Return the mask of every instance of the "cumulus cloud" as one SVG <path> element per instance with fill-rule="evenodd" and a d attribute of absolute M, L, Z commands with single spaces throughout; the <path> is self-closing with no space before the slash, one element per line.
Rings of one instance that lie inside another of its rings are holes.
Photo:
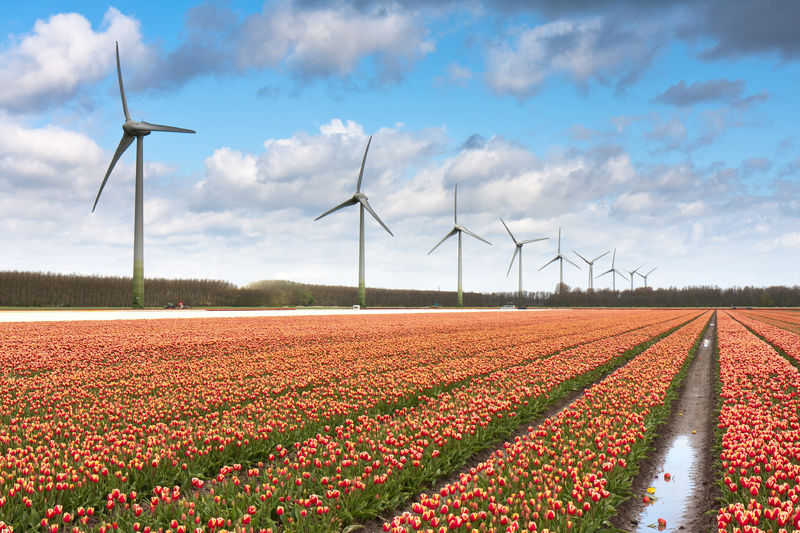
<path fill-rule="evenodd" d="M 79 190 L 89 184 L 102 178 L 102 173 L 89 176 L 84 171 L 88 168 L 99 171 L 103 164 L 104 154 L 98 145 L 85 135 L 51 125 L 39 128 L 26 127 L 6 117 L 0 117 L 0 191 L 16 194 L 21 189 L 32 188 L 43 188 L 63 194 Z"/>
<path fill-rule="evenodd" d="M 296 208 L 318 210 L 332 206 L 326 205 L 341 197 L 341 202 L 354 192 L 359 168 L 369 136 L 358 123 L 333 119 L 320 127 L 318 135 L 300 132 L 289 138 L 265 140 L 263 153 L 248 154 L 225 147 L 217 149 L 206 161 L 206 173 L 204 179 L 195 186 L 192 193 L 195 210 L 214 210 L 236 208 L 248 209 L 285 206 L 289 201 Z M 445 131 L 440 128 L 432 128 L 418 132 L 406 132 L 401 125 L 379 129 L 374 135 L 365 168 L 363 188 L 367 193 L 384 190 L 388 184 L 404 179 L 411 170 L 427 163 L 428 159 L 441 151 L 446 141 Z"/>
<path fill-rule="evenodd" d="M 489 86 L 498 94 L 510 94 L 519 98 L 527 98 L 534 94 L 549 75 L 563 75 L 581 85 L 593 80 L 622 87 L 631 84 L 649 64 L 662 45 L 663 37 L 658 25 L 645 22 L 627 26 L 612 20 L 597 17 L 578 20 L 559 20 L 528 29 L 518 30 L 502 43 L 491 48 L 488 53 L 486 78 Z"/>
<path fill-rule="evenodd" d="M 93 30 L 88 20 L 82 15 L 75 13 L 56 14 L 46 20 L 38 20 L 30 33 L 13 38 L 10 46 L 0 52 L 0 106 L 11 112 L 33 111 L 51 107 L 67 101 L 83 89 L 84 84 L 90 84 L 107 77 L 114 67 L 114 41 L 119 41 L 128 64 L 138 64 L 152 57 L 152 51 L 142 43 L 138 21 L 121 13 L 116 8 L 109 8 L 103 18 L 102 31 Z"/>

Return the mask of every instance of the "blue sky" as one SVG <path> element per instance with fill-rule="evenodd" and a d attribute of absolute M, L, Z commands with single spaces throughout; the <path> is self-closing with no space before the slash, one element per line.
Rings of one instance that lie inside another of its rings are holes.
<path fill-rule="evenodd" d="M 118 163 L 93 214 L 90 208 L 120 137 L 123 118 L 115 73 L 114 42 L 118 40 L 129 107 L 134 119 L 195 129 L 198 135 L 154 134 L 145 138 L 145 276 L 225 279 L 240 285 L 259 279 L 286 279 L 314 283 L 354 285 L 357 279 L 357 209 L 343 210 L 315 223 L 314 217 L 351 196 L 367 139 L 373 135 L 363 183 L 371 204 L 395 235 L 393 239 L 370 219 L 367 232 L 367 286 L 453 290 L 456 280 L 455 239 L 426 254 L 451 227 L 453 186 L 459 183 L 459 221 L 494 245 L 464 237 L 464 289 L 484 291 L 515 290 L 516 276 L 505 276 L 514 247 L 498 218 L 503 217 L 518 238 L 552 237 L 524 248 L 524 287 L 531 290 L 551 290 L 559 280 L 556 266 L 536 270 L 555 254 L 557 231 L 562 228 L 562 251 L 593 257 L 616 247 L 619 268 L 659 268 L 648 280 L 651 286 L 799 284 L 800 280 L 800 141 L 795 130 L 800 111 L 800 36 L 793 26 L 800 17 L 800 4 L 789 0 L 756 2 L 714 0 L 647 2 L 627 0 L 440 2 L 307 1 L 267 2 L 138 2 L 135 7 L 89 2 L 33 2 L 6 7 L 0 26 L 4 34 L 0 55 L 0 269 L 130 276 L 132 253 L 134 147 Z M 588 271 L 565 265 L 565 283 L 586 288 Z M 599 273 L 611 266 L 607 255 L 594 268 Z M 595 280 L 595 287 L 611 286 L 608 276 Z"/>

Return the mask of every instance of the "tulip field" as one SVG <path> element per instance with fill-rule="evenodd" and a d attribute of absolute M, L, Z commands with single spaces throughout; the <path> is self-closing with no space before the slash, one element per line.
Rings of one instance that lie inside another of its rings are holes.
<path fill-rule="evenodd" d="M 0 324 L 0 533 L 8 531 L 206 531 L 353 531 L 357 524 L 376 531 L 598 531 L 628 494 L 639 464 L 647 460 L 655 428 L 664 421 L 711 315 L 711 311 L 638 309 L 332 316 Z M 769 532 L 800 527 L 800 424 L 796 394 L 800 384 L 800 313 L 772 311 L 717 312 L 721 391 L 718 525 L 723 532 L 756 525 Z M 561 404 L 566 408 L 546 419 L 542 413 Z M 487 459 L 477 463 L 469 460 L 484 449 Z M 571 403 L 564 400 L 574 391 L 584 389 Z"/>
<path fill-rule="evenodd" d="M 721 456 L 721 492 L 724 505 L 717 514 L 719 531 L 791 531 L 800 529 L 800 420 L 800 374 L 797 367 L 800 362 L 800 340 L 796 332 L 800 323 L 800 313 L 770 312 L 744 312 L 720 313 L 718 333 L 723 405 L 720 414 L 720 428 L 723 432 Z M 782 329 L 772 324 L 782 324 L 790 329 Z"/>

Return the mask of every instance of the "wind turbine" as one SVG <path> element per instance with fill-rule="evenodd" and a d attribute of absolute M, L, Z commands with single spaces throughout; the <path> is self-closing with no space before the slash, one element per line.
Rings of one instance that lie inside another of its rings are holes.
<path fill-rule="evenodd" d="M 530 243 L 548 239 L 550 238 L 547 237 L 518 241 L 516 239 L 502 218 L 500 220 L 512 239 L 515 245 L 514 255 L 512 255 L 512 259 L 507 272 L 507 278 L 510 273 L 511 268 L 518 253 L 519 253 L 519 259 L 518 263 L 519 269 L 518 298 L 521 305 L 522 299 L 522 249 L 523 245 Z"/>
<path fill-rule="evenodd" d="M 571 261 L 565 256 L 561 254 L 560 249 L 561 233 L 561 229 L 559 226 L 558 241 L 558 251 L 556 256 L 547 263 L 537 270 L 541 271 L 550 264 L 556 261 L 559 261 L 560 274 L 559 291 L 560 291 L 563 284 L 563 261 L 566 261 L 574 266 L 579 269 L 581 268 L 578 265 Z"/>
<path fill-rule="evenodd" d="M 574 253 L 588 264 L 589 270 L 589 280 L 588 289 L 593 291 L 593 263 L 606 255 L 612 251 L 608 251 L 596 257 L 590 261 L 575 251 L 573 249 L 573 253 Z"/>
<path fill-rule="evenodd" d="M 143 137 L 154 131 L 185 133 L 197 133 L 192 130 L 131 120 L 129 113 L 123 83 L 120 64 L 118 43 L 116 43 L 116 60 L 118 79 L 125 121 L 122 126 L 123 135 L 102 182 L 91 212 L 94 212 L 100 196 L 115 165 L 122 155 L 135 139 L 137 144 L 135 183 L 135 213 L 134 236 L 133 287 L 133 298 L 132 305 L 135 309 L 144 307 L 143 243 Z"/>
<path fill-rule="evenodd" d="M 614 248 L 612 259 L 612 265 L 610 269 L 597 276 L 597 278 L 609 273 L 612 273 L 612 290 L 616 293 L 615 280 L 615 276 L 618 275 L 622 277 L 627 280 L 627 278 L 620 271 L 615 268 L 615 259 L 616 249 Z"/>
<path fill-rule="evenodd" d="M 462 233 L 465 233 L 490 245 L 491 243 L 469 230 L 465 227 L 458 224 L 457 215 L 457 184 L 455 185 L 454 206 L 454 225 L 451 231 L 428 252 L 428 256 L 447 239 L 454 235 L 458 234 L 458 282 L 457 303 L 458 307 L 463 307 L 462 276 Z"/>
<path fill-rule="evenodd" d="M 650 274 L 658 268 L 659 267 L 654 267 L 646 274 L 641 274 L 640 272 L 636 272 L 644 279 L 644 287 L 647 288 L 647 279 Z"/>
<path fill-rule="evenodd" d="M 365 307 L 365 249 L 364 228 L 365 210 L 369 212 L 376 220 L 389 234 L 393 236 L 392 232 L 389 229 L 373 210 L 369 203 L 366 195 L 361 192 L 361 188 L 365 163 L 372 137 L 370 136 L 365 150 L 360 169 L 356 189 L 356 191 L 351 198 L 334 207 L 317 217 L 316 221 L 340 209 L 353 205 L 359 204 L 360 217 L 359 228 L 359 272 L 358 303 L 360 307 Z"/>
<path fill-rule="evenodd" d="M 631 291 L 633 291 L 634 278 L 634 274 L 638 273 L 638 272 L 646 263 L 641 265 L 635 269 L 631 271 L 630 270 L 626 270 L 626 272 L 628 272 L 630 276 L 631 286 Z"/>

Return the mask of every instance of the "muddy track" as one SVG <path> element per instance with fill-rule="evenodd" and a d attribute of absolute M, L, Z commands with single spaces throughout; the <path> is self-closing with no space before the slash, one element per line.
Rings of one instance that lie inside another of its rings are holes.
<path fill-rule="evenodd" d="M 645 511 L 645 504 L 641 501 L 648 487 L 661 475 L 667 454 L 679 437 L 687 439 L 696 456 L 694 463 L 683 475 L 688 475 L 692 483 L 691 494 L 684 500 L 689 503 L 680 514 L 673 511 L 678 520 L 667 524 L 667 531 L 679 531 L 696 532 L 716 531 L 716 517 L 707 512 L 717 508 L 718 489 L 715 480 L 713 449 L 715 444 L 716 413 L 717 399 L 716 392 L 717 370 L 715 352 L 716 315 L 714 315 L 680 388 L 669 418 L 656 429 L 658 436 L 653 442 L 653 450 L 644 462 L 631 487 L 632 497 L 619 506 L 617 515 L 610 521 L 613 526 L 623 531 L 654 531 L 641 522 Z"/>

